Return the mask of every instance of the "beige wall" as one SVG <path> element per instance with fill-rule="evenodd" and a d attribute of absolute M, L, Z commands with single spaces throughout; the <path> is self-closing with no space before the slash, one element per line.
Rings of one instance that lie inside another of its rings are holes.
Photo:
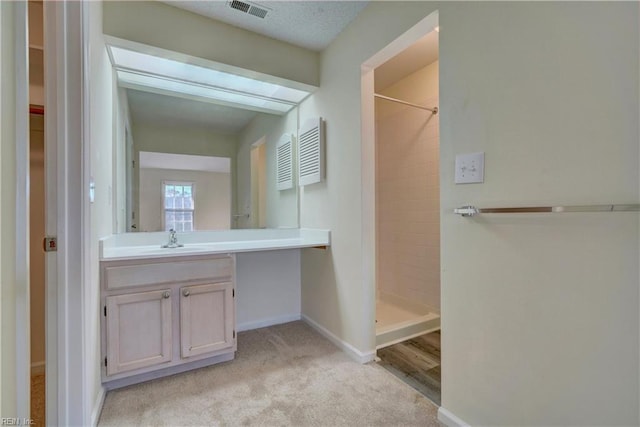
<path fill-rule="evenodd" d="M 16 217 L 13 203 L 16 199 L 15 136 L 15 97 L 14 22 L 14 5 L 10 2 L 0 2 L 0 123 L 0 190 L 1 200 L 9 202 L 0 204 L 0 348 L 4 350 L 0 352 L 0 412 L 3 417 L 17 416 L 16 409 L 16 368 L 15 351 L 7 351 L 3 349 L 14 349 L 16 341 L 15 320 L 15 265 L 16 261 L 15 242 L 15 225 Z"/>
<path fill-rule="evenodd" d="M 467 220 L 451 214 L 452 208 L 472 202 L 480 206 L 639 202 L 638 157 L 638 5 L 634 3 L 598 3 L 372 2 L 321 55 L 321 88 L 300 107 L 300 119 L 319 114 L 327 119 L 327 181 L 304 189 L 301 195 L 301 225 L 332 229 L 331 251 L 302 251 L 302 312 L 362 352 L 373 348 L 373 322 L 362 303 L 375 289 L 362 281 L 360 102 L 360 64 L 431 12 L 439 8 L 440 23 L 441 235 L 442 249 L 443 407 L 472 425 L 637 425 L 639 421 L 638 221 L 635 213 L 499 216 Z M 455 154 L 486 151 L 485 184 L 453 185 L 453 166 Z"/>
<path fill-rule="evenodd" d="M 376 191 L 377 273 L 377 290 L 382 294 L 391 294 L 428 307 L 435 312 L 440 312 L 440 234 L 439 147 L 439 116 L 426 111 L 380 99 L 376 99 Z M 438 61 L 411 74 L 382 91 L 384 95 L 431 107 L 438 106 Z"/>
<path fill-rule="evenodd" d="M 173 181 L 194 182 L 195 222 L 193 227 L 197 230 L 229 229 L 231 220 L 231 173 L 221 173 L 197 171 L 140 168 L 140 231 L 163 231 L 162 224 L 162 181 Z"/>
<path fill-rule="evenodd" d="M 45 235 L 45 180 L 44 157 L 44 116 L 31 114 L 30 123 L 30 253 L 30 300 L 31 358 L 32 372 L 44 371 L 45 355 L 45 257 L 42 248 L 42 240 Z"/>
<path fill-rule="evenodd" d="M 278 116 L 266 114 L 259 114 L 243 129 L 238 138 L 237 168 L 238 172 L 237 185 L 237 213 L 242 214 L 251 212 L 251 146 L 264 137 L 265 141 L 265 170 L 266 220 L 266 228 L 291 227 L 298 227 L 299 222 L 298 218 L 297 189 L 297 182 L 294 182 L 294 188 L 286 190 L 278 191 L 276 187 L 276 146 L 282 135 L 286 133 L 297 135 L 297 110 L 295 109 L 284 116 Z M 252 218 L 241 218 L 238 222 L 238 228 L 258 227 Z"/>
<path fill-rule="evenodd" d="M 170 127 L 141 122 L 133 122 L 134 155 L 137 166 L 139 162 L 139 152 L 143 151 L 223 157 L 230 158 L 232 167 L 231 177 L 232 193 L 231 205 L 234 212 L 236 203 L 235 197 L 236 175 L 236 143 L 237 139 L 235 135 L 221 134 L 202 129 L 191 127 L 178 128 L 174 126 Z M 136 213 L 136 219 L 140 211 L 139 177 L 140 169 L 136 168 L 134 173 L 137 177 L 134 181 L 133 191 L 134 209 Z"/>
<path fill-rule="evenodd" d="M 444 348 L 451 356 L 442 371 L 449 385 L 443 387 L 443 403 L 462 418 L 478 424 L 501 423 L 600 425 L 638 425 L 638 213 L 618 214 L 576 214 L 564 216 L 489 217 L 471 222 L 452 215 L 442 215 L 443 311 Z M 639 60 L 638 3 L 568 4 L 452 5 L 450 13 L 440 13 L 441 28 L 447 28 L 441 39 L 441 164 L 452 164 L 456 153 L 486 151 L 485 185 L 454 186 L 452 168 L 442 168 L 442 206 L 447 210 L 470 201 L 482 205 L 639 203 L 638 170 L 638 98 Z M 470 396 L 486 389 L 487 380 L 506 393 L 475 400 Z M 608 399 L 596 402 L 591 391 L 595 389 Z M 609 367 L 606 371 L 590 369 L 603 363 Z M 487 409 L 502 407 L 502 411 L 490 413 Z M 592 32 L 597 25 L 605 31 Z"/>
<path fill-rule="evenodd" d="M 286 79 L 304 84 L 317 86 L 319 78 L 318 73 L 318 53 L 245 30 L 158 2 L 143 1 L 135 2 L 107 1 L 105 5 L 105 33 L 116 37 L 187 54 L 192 56 L 206 59 L 272 76 L 271 80 L 277 83 L 277 78 Z"/>

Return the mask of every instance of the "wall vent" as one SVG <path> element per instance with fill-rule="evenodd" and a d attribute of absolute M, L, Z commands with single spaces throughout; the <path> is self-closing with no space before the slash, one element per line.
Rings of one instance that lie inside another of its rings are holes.
<path fill-rule="evenodd" d="M 263 19 L 268 15 L 269 9 L 252 3 L 238 0 L 232 0 L 227 3 L 230 7 L 234 9 Z"/>
<path fill-rule="evenodd" d="M 323 122 L 321 117 L 314 117 L 305 121 L 299 132 L 299 146 L 298 150 L 299 156 L 299 185 L 301 186 L 321 182 L 324 178 L 324 144 L 325 146 L 324 135 Z"/>
<path fill-rule="evenodd" d="M 276 149 L 276 159 L 277 163 L 276 168 L 276 172 L 277 190 L 285 190 L 293 188 L 293 138 L 291 134 L 283 134 L 278 143 Z"/>

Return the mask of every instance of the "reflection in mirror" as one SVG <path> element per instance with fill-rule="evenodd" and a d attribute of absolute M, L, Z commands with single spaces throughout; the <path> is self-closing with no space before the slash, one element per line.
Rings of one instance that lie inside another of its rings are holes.
<path fill-rule="evenodd" d="M 165 231 L 171 228 L 181 231 L 241 228 L 265 228 L 298 227 L 298 183 L 291 188 L 278 190 L 276 180 L 276 148 L 283 134 L 292 134 L 295 141 L 298 125 L 296 103 L 307 96 L 308 92 L 193 65 L 196 60 L 181 62 L 173 59 L 185 55 L 159 54 L 154 50 L 156 56 L 111 45 L 108 50 L 118 78 L 118 99 L 114 126 L 121 136 L 116 143 L 116 193 L 127 197 L 116 197 L 117 231 Z"/>
<path fill-rule="evenodd" d="M 168 231 L 172 228 L 178 232 L 200 230 L 231 229 L 231 219 L 229 215 L 232 206 L 231 201 L 232 188 L 231 183 L 231 159 L 223 157 L 160 153 L 141 151 L 139 155 L 139 224 L 140 230 L 157 231 Z M 158 205 L 162 209 L 158 216 Z"/>

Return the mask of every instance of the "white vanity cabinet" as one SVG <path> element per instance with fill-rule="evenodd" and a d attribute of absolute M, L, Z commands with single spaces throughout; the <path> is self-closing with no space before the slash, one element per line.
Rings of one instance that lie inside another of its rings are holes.
<path fill-rule="evenodd" d="M 235 342 L 235 336 L 233 316 L 233 283 L 228 282 L 182 287 L 180 293 L 180 330 L 181 358 L 192 357 L 234 347 Z"/>
<path fill-rule="evenodd" d="M 171 293 L 170 289 L 160 290 L 129 294 L 115 295 L 106 297 L 105 315 L 106 340 L 108 344 L 106 351 L 106 360 L 112 363 L 107 363 L 106 370 L 107 376 L 166 363 L 172 361 L 172 310 L 170 297 Z"/>
<path fill-rule="evenodd" d="M 159 259 L 155 258 L 111 261 L 102 261 L 100 265 L 102 310 L 101 317 L 103 368 L 102 381 L 109 389 L 232 359 L 236 349 L 235 324 L 235 255 L 192 255 Z"/>

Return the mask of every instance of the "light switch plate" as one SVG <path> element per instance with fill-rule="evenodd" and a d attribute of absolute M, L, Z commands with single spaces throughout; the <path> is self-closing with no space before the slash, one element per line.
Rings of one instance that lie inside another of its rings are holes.
<path fill-rule="evenodd" d="M 455 184 L 479 183 L 483 183 L 484 179 L 484 152 L 461 154 L 456 156 L 455 163 Z"/>

